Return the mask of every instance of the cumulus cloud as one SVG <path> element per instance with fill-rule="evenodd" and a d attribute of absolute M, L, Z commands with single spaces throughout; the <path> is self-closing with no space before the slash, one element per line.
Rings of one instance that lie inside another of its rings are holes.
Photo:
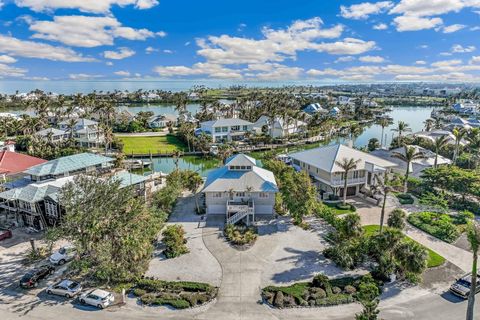
<path fill-rule="evenodd" d="M 448 60 L 438 61 L 434 63 L 431 64 L 432 67 L 443 67 L 454 66 L 462 64 L 462 60 L 458 59 L 451 59 L 453 60 Z"/>
<path fill-rule="evenodd" d="M 410 16 L 415 16 L 420 17 L 440 15 L 445 14 L 451 12 L 458 12 L 464 8 L 471 5 L 474 6 L 478 6 L 480 3 L 475 0 L 431 0 L 427 1 L 423 0 L 402 0 L 389 12 L 392 14 L 400 14 Z"/>
<path fill-rule="evenodd" d="M 126 77 L 130 76 L 130 72 L 121 70 L 119 71 L 114 72 L 114 74 L 119 76 Z"/>
<path fill-rule="evenodd" d="M 192 67 L 180 66 L 159 66 L 155 67 L 153 71 L 159 75 L 165 77 L 171 77 L 194 76 L 208 76 L 213 78 L 228 79 L 238 79 L 242 78 L 240 71 L 228 68 L 218 64 L 204 63 L 195 63 Z"/>
<path fill-rule="evenodd" d="M 148 54 L 150 54 L 154 52 L 158 52 L 159 50 L 150 46 L 149 46 L 145 49 L 145 53 Z"/>
<path fill-rule="evenodd" d="M 69 48 L 53 46 L 48 44 L 31 41 L 22 40 L 6 35 L 0 35 L 0 53 L 5 53 L 14 56 L 32 58 L 44 59 L 56 61 L 77 62 L 88 62 L 95 61 L 95 59 L 89 57 L 85 57 L 81 54 Z"/>
<path fill-rule="evenodd" d="M 60 42 L 70 46 L 85 47 L 95 47 L 105 45 L 112 45 L 115 38 L 122 38 L 130 40 L 144 40 L 150 37 L 154 37 L 155 33 L 146 29 L 136 29 L 123 26 L 115 17 L 87 16 L 55 16 L 52 21 L 32 21 L 29 29 L 35 33 L 31 36 L 34 38 Z"/>
<path fill-rule="evenodd" d="M 119 50 L 118 51 L 114 51 L 108 50 L 103 52 L 103 56 L 108 59 L 119 60 L 127 58 L 133 56 L 135 53 L 136 52 L 126 47 L 121 47 L 117 49 Z"/>
<path fill-rule="evenodd" d="M 460 24 L 454 24 L 452 25 L 443 27 L 442 29 L 443 33 L 453 33 L 463 29 L 467 26 L 466 25 Z"/>
<path fill-rule="evenodd" d="M 408 31 L 415 31 L 427 29 L 432 29 L 438 26 L 443 24 L 443 20 L 439 17 L 429 18 L 414 16 L 399 16 L 394 19 L 394 23 L 396 27 L 397 31 L 401 32 Z"/>
<path fill-rule="evenodd" d="M 352 5 L 347 7 L 342 5 L 340 8 L 341 12 L 341 16 L 348 19 L 367 19 L 371 15 L 378 14 L 387 10 L 394 6 L 393 2 L 389 1 L 379 1 L 381 2 L 372 3 L 368 2 L 357 4 Z"/>
<path fill-rule="evenodd" d="M 428 63 L 426 61 L 422 60 L 418 60 L 414 62 L 416 63 L 414 64 L 421 65 L 425 65 Z"/>
<path fill-rule="evenodd" d="M 6 78 L 13 77 L 23 77 L 27 71 L 26 69 L 20 68 L 15 67 L 8 64 L 2 63 L 0 63 L 0 76 L 1 78 L 8 77 Z"/>
<path fill-rule="evenodd" d="M 136 9 L 149 9 L 159 4 L 158 0 L 15 0 L 16 5 L 20 7 L 27 7 L 34 11 L 43 11 L 61 9 L 77 9 L 84 12 L 99 13 L 104 13 L 109 12 L 111 7 L 115 5 L 122 7 L 129 5 L 133 5 Z"/>
<path fill-rule="evenodd" d="M 13 57 L 6 55 L 0 55 L 0 63 L 5 64 L 9 64 L 17 62 L 17 59 L 13 58 Z"/>
<path fill-rule="evenodd" d="M 334 63 L 349 62 L 356 60 L 356 58 L 352 56 L 343 56 L 345 57 L 340 57 L 335 60 Z"/>
<path fill-rule="evenodd" d="M 383 57 L 379 56 L 363 56 L 359 58 L 359 61 L 367 63 L 381 63 L 385 62 L 385 59 Z"/>
<path fill-rule="evenodd" d="M 476 47 L 472 45 L 464 47 L 462 45 L 458 44 L 454 45 L 453 45 L 451 49 L 451 52 L 456 53 L 470 53 L 476 50 Z"/>
<path fill-rule="evenodd" d="M 388 29 L 388 25 L 384 23 L 380 23 L 373 26 L 374 31 L 375 30 L 384 30 Z"/>

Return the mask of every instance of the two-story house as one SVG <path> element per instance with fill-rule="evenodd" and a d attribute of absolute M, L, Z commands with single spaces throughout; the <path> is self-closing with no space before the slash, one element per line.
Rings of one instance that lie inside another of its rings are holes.
<path fill-rule="evenodd" d="M 221 119 L 208 121 L 200 123 L 200 130 L 196 133 L 201 132 L 212 136 L 212 141 L 216 143 L 234 141 L 242 141 L 245 137 L 247 133 L 252 131 L 253 123 L 237 118 L 227 118 L 225 119 Z"/>
<path fill-rule="evenodd" d="M 396 166 L 396 164 L 386 160 L 358 150 L 340 144 L 336 144 L 303 151 L 295 153 L 289 155 L 292 160 L 293 166 L 298 170 L 302 170 L 307 171 L 314 181 L 321 194 L 325 197 L 331 194 L 343 196 L 345 179 L 347 179 L 347 196 L 354 196 L 359 194 L 363 187 L 367 188 L 375 183 L 374 175 L 378 173 L 382 174 L 387 171 Z M 344 171 L 337 163 L 342 161 L 344 158 L 358 160 L 357 168 L 349 172 L 347 178 Z"/>
<path fill-rule="evenodd" d="M 174 127 L 177 123 L 177 117 L 173 115 L 163 114 L 159 115 L 155 115 L 149 118 L 148 121 L 148 126 L 151 128 L 166 128 L 170 124 Z"/>
<path fill-rule="evenodd" d="M 255 221 L 255 215 L 270 215 L 274 214 L 275 194 L 279 191 L 273 173 L 257 166 L 256 160 L 243 154 L 239 154 L 233 156 L 227 160 L 225 166 L 211 172 L 206 179 L 205 185 L 202 191 L 205 195 L 206 209 L 207 215 L 224 215 L 227 223 L 235 224 L 240 221 L 244 221 L 248 224 Z"/>
<path fill-rule="evenodd" d="M 307 125 L 302 121 L 293 118 L 289 118 L 285 121 L 282 117 L 276 117 L 272 120 L 269 116 L 263 115 L 252 125 L 253 130 L 258 134 L 265 133 L 269 134 L 273 138 L 282 138 L 291 135 L 295 134 L 299 134 L 303 132 Z"/>
<path fill-rule="evenodd" d="M 49 143 L 60 143 L 68 139 L 69 135 L 65 130 L 58 129 L 54 128 L 48 128 L 39 131 L 35 133 L 35 136 L 39 137 L 41 139 Z"/>
<path fill-rule="evenodd" d="M 73 130 L 73 136 L 79 145 L 85 147 L 98 147 L 104 144 L 105 140 L 104 135 L 102 131 L 99 127 L 98 122 L 84 118 L 76 119 L 75 125 L 70 129 L 71 124 L 67 121 L 63 121 L 59 123 L 59 129 L 65 131 L 69 134 L 70 130 Z"/>

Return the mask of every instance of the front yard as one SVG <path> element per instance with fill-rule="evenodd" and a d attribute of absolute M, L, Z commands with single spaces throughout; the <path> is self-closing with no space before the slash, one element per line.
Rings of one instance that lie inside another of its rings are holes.
<path fill-rule="evenodd" d="M 471 214 L 467 212 L 462 212 L 458 214 L 454 215 L 443 213 L 432 212 L 424 211 L 426 212 L 411 213 L 407 219 L 409 223 L 423 231 L 439 239 L 448 243 L 452 243 L 456 241 L 464 230 L 468 219 L 472 218 Z"/>
<path fill-rule="evenodd" d="M 446 262 L 445 258 L 440 255 L 432 250 L 423 246 L 427 251 L 428 253 L 427 267 L 430 268 L 437 267 L 442 265 Z M 374 234 L 379 231 L 379 226 L 377 225 L 368 225 L 363 227 L 366 236 L 369 236 Z M 419 243 L 412 239 L 406 236 L 405 240 L 415 242 L 419 245 Z M 389 227 L 385 227 L 383 228 L 387 228 Z"/>
<path fill-rule="evenodd" d="M 347 206 L 345 207 L 342 206 L 342 202 L 335 203 L 329 202 L 323 202 L 323 204 L 332 209 L 336 215 L 341 215 L 355 212 L 356 210 L 356 208 L 351 204 L 347 203 Z"/>
<path fill-rule="evenodd" d="M 174 135 L 166 135 L 164 136 L 122 136 L 118 137 L 124 145 L 123 150 L 124 154 L 143 154 L 147 155 L 150 153 L 171 153 L 175 151 L 187 151 L 185 144 L 181 141 Z"/>

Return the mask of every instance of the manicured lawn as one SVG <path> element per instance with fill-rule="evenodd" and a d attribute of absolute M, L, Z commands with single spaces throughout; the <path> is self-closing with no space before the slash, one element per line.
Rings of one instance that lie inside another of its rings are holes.
<path fill-rule="evenodd" d="M 424 247 L 427 251 L 429 256 L 428 255 L 427 267 L 430 268 L 436 267 L 441 265 L 445 262 L 445 258 L 440 255 L 432 250 L 428 248 Z M 366 236 L 370 236 L 374 234 L 379 231 L 379 226 L 377 225 L 368 225 L 363 227 Z M 416 241 L 406 236 L 406 240 L 416 242 Z M 385 227 L 383 228 L 387 228 L 389 227 Z"/>
<path fill-rule="evenodd" d="M 124 143 L 124 147 L 123 152 L 126 154 L 143 154 L 147 155 L 151 152 L 152 153 L 170 153 L 177 150 L 186 151 L 186 146 L 176 136 L 172 135 L 165 135 L 167 136 L 144 137 L 140 136 L 132 137 L 118 137 Z"/>
<path fill-rule="evenodd" d="M 325 205 L 333 209 L 335 213 L 335 214 L 340 215 L 344 214 L 351 213 L 355 212 L 355 210 L 349 209 L 340 209 L 336 207 L 337 203 L 330 203 L 324 202 Z"/>

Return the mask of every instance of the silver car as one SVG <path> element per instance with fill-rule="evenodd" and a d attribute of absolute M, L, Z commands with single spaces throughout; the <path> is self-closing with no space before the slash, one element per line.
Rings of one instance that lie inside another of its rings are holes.
<path fill-rule="evenodd" d="M 66 279 L 64 279 L 59 282 L 49 286 L 46 290 L 47 294 L 51 294 L 63 296 L 69 298 L 71 298 L 80 293 L 82 289 L 81 285 L 79 283 Z"/>
<path fill-rule="evenodd" d="M 95 289 L 93 290 L 92 290 L 82 294 L 79 299 L 82 304 L 86 304 L 91 305 L 97 307 L 101 309 L 105 308 L 112 304 L 114 301 L 114 297 L 112 293 L 99 289 Z"/>

